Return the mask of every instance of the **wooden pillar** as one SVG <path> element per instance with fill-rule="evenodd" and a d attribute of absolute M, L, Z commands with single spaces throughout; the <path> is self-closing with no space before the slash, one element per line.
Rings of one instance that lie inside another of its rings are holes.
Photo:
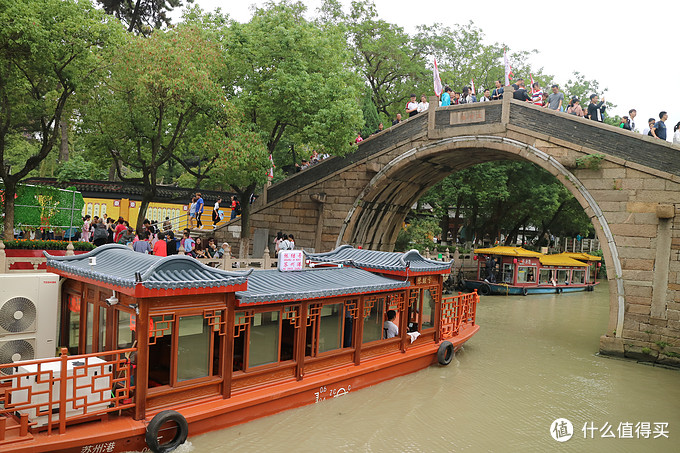
<path fill-rule="evenodd" d="M 303 302 L 299 307 L 300 312 L 299 315 L 299 322 L 300 324 L 297 332 L 296 361 L 296 378 L 298 381 L 303 379 L 304 375 L 304 363 L 306 344 L 307 315 L 308 311 L 309 302 Z"/>
<path fill-rule="evenodd" d="M 134 299 L 138 305 L 139 313 L 136 320 L 137 342 L 137 364 L 135 380 L 136 387 L 135 394 L 135 411 L 134 420 L 143 420 L 146 416 L 146 400 L 148 385 L 148 371 L 149 367 L 148 360 L 148 352 L 149 326 L 150 322 L 148 304 L 143 302 L 139 299 Z"/>
<path fill-rule="evenodd" d="M 223 398 L 230 398 L 231 394 L 231 388 L 233 371 L 234 349 L 234 341 L 236 302 L 234 293 L 226 293 L 226 310 L 227 322 L 225 340 L 225 348 L 223 358 L 223 367 L 222 371 L 223 375 L 223 383 L 222 394 Z"/>
<path fill-rule="evenodd" d="M 355 365 L 359 365 L 360 363 L 361 350 L 363 337 L 364 313 L 364 302 L 365 296 L 360 296 L 358 303 L 358 309 L 356 323 L 355 323 L 353 335 L 355 347 L 354 360 Z"/>

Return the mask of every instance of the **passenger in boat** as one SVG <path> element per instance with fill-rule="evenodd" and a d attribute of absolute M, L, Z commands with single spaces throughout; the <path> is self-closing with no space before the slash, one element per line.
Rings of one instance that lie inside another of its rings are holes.
<path fill-rule="evenodd" d="M 496 281 L 495 275 L 495 271 L 496 261 L 494 257 L 489 256 L 486 260 L 486 264 L 487 280 L 488 282 L 495 283 Z"/>
<path fill-rule="evenodd" d="M 384 323 L 383 327 L 385 339 L 393 338 L 399 335 L 399 331 L 397 325 L 393 322 L 396 318 L 396 310 L 388 310 L 386 314 L 387 314 L 387 319 Z"/>

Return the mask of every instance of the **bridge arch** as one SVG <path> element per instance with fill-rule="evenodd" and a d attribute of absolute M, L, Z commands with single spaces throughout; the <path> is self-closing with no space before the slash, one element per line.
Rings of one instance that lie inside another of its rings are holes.
<path fill-rule="evenodd" d="M 613 234 L 602 210 L 593 196 L 578 178 L 554 157 L 532 145 L 512 138 L 489 135 L 451 137 L 432 141 L 420 146 L 414 147 L 394 158 L 381 168 L 359 194 L 346 216 L 336 244 L 349 243 L 373 249 L 391 250 L 401 227 L 412 205 L 431 187 L 453 172 L 481 163 L 500 160 L 528 160 L 554 175 L 577 199 L 593 223 L 601 244 L 607 244 L 602 248 L 606 266 L 614 271 L 613 284 L 610 293 L 610 312 L 616 319 L 616 331 L 618 337 L 623 330 L 625 303 L 622 267 Z"/>

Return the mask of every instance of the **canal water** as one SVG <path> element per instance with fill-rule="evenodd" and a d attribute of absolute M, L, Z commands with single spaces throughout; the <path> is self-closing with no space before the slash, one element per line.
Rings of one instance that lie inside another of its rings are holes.
<path fill-rule="evenodd" d="M 606 285 L 600 285 L 594 292 L 551 295 L 483 297 L 478 307 L 478 319 L 481 329 L 447 367 L 436 366 L 340 397 L 193 438 L 184 450 L 198 452 L 480 452 L 680 452 L 680 371 L 597 356 L 599 337 L 606 330 L 609 300 Z M 557 442 L 551 435 L 551 424 L 558 418 L 568 419 L 573 425 L 573 435 L 567 442 Z"/>

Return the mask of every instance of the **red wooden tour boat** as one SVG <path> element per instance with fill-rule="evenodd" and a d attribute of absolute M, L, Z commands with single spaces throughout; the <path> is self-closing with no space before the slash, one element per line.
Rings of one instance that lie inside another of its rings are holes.
<path fill-rule="evenodd" d="M 79 256 L 54 257 L 46 254 L 48 271 L 60 276 L 60 301 L 50 301 L 51 305 L 59 304 L 55 333 L 61 355 L 0 364 L 0 450 L 15 452 L 73 452 L 172 451 L 188 437 L 337 396 L 438 363 L 448 365 L 457 349 L 480 329 L 475 322 L 477 293 L 442 297 L 443 276 L 450 272 L 451 264 L 428 260 L 416 252 L 394 253 L 362 250 L 344 246 L 332 252 L 306 255 L 310 267 L 303 268 L 302 251 L 281 253 L 279 269 L 233 272 L 211 268 L 187 256 L 158 257 L 134 252 L 123 246 L 111 243 Z M 387 339 L 385 323 L 389 312 L 400 333 Z"/>

